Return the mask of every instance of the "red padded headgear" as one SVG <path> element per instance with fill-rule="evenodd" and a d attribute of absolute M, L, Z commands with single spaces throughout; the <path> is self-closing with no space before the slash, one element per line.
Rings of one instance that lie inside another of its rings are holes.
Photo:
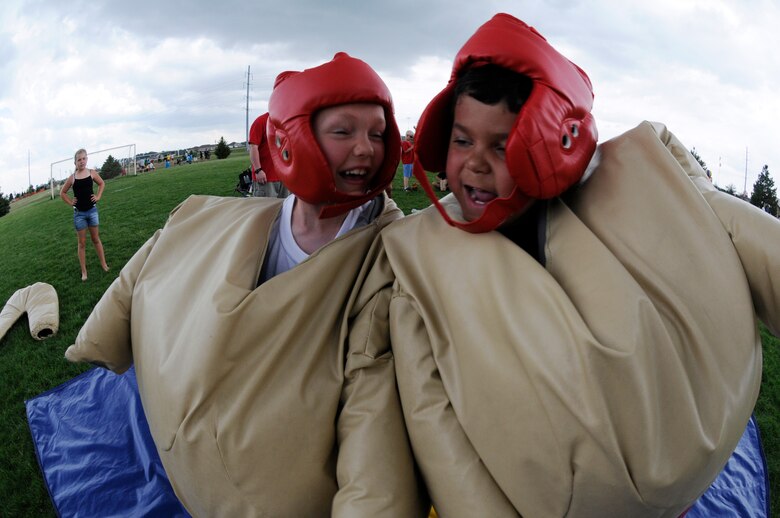
<path fill-rule="evenodd" d="M 253 129 L 257 123 L 259 134 L 258 152 L 261 169 L 267 174 L 268 178 L 278 178 L 278 174 L 271 158 L 270 148 L 268 147 L 267 128 L 268 112 L 259 116 L 253 124 Z M 251 131 L 250 133 L 250 140 L 251 138 Z"/>
<path fill-rule="evenodd" d="M 283 184 L 300 199 L 315 205 L 325 204 L 320 214 L 321 218 L 333 217 L 360 205 L 381 193 L 394 177 L 400 155 L 400 135 L 394 116 L 391 94 L 383 81 L 369 65 L 340 51 L 330 62 L 301 72 L 283 72 L 278 76 L 269 101 L 269 117 L 267 125 L 268 147 L 275 170 Z M 323 108 L 350 103 L 373 103 L 383 106 L 386 123 L 386 130 L 384 136 L 385 152 L 384 159 L 367 192 L 361 196 L 337 191 L 330 167 L 313 133 L 312 120 L 315 113 Z"/>
<path fill-rule="evenodd" d="M 596 148 L 597 132 L 591 112 L 593 95 L 590 79 L 582 70 L 559 53 L 533 28 L 508 14 L 500 13 L 481 26 L 457 53 L 449 83 L 426 107 L 417 126 L 414 173 L 443 216 L 450 224 L 471 232 L 486 232 L 496 228 L 535 199 L 545 199 L 558 196 L 581 178 Z M 452 220 L 437 200 L 424 171 L 444 171 L 451 132 L 456 81 L 469 67 L 493 64 L 524 75 L 532 80 L 532 88 L 528 98 L 521 107 L 507 141 L 505 155 L 509 172 L 517 184 L 508 198 L 495 198 L 488 203 L 481 217 L 474 221 L 463 223 Z"/>

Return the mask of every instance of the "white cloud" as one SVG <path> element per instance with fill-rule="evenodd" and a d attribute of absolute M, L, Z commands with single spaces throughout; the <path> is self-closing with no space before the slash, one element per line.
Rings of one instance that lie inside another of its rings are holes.
<path fill-rule="evenodd" d="M 451 61 L 435 56 L 421 56 L 416 60 L 410 63 L 407 76 L 398 77 L 379 72 L 393 94 L 397 122 L 402 132 L 416 125 L 426 105 L 446 84 L 449 78 L 452 65 Z"/>
<path fill-rule="evenodd" d="M 716 174 L 716 181 L 743 186 L 745 146 L 749 148 L 748 191 L 764 163 L 778 179 L 780 152 L 773 142 L 774 117 L 780 110 L 775 90 L 780 81 L 780 60 L 768 42 L 780 23 L 780 7 L 770 0 L 667 0 L 639 3 L 616 0 L 549 0 L 465 2 L 396 0 L 390 4 L 345 0 L 324 4 L 310 0 L 247 3 L 230 0 L 222 3 L 190 2 L 185 13 L 175 4 L 148 0 L 95 2 L 80 0 L 65 5 L 51 0 L 12 1 L 0 4 L 0 136 L 5 151 L 0 156 L 0 190 L 8 193 L 27 188 L 27 149 L 31 150 L 33 184 L 47 180 L 50 162 L 69 156 L 80 146 L 97 149 L 135 141 L 139 151 L 171 149 L 225 139 L 242 141 L 245 133 L 246 69 L 251 65 L 250 116 L 263 112 L 276 74 L 284 70 L 299 70 L 322 63 L 341 49 L 372 64 L 386 81 L 393 94 L 400 128 L 414 125 L 428 101 L 446 84 L 455 52 L 481 23 L 498 11 L 507 11 L 536 27 L 560 51 L 589 72 L 596 95 L 594 111 L 603 140 L 623 132 L 645 119 L 662 121 L 689 147 L 695 146 Z"/>

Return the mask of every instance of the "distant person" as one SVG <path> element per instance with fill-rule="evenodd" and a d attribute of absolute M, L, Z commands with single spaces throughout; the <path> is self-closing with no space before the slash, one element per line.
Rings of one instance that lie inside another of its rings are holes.
<path fill-rule="evenodd" d="M 273 169 L 264 170 L 262 167 L 263 162 L 268 163 L 270 156 L 265 137 L 265 130 L 268 117 L 267 113 L 256 118 L 250 129 L 249 138 L 249 155 L 251 164 L 252 176 L 251 194 L 256 197 L 286 198 L 289 192 L 285 186 L 281 182 Z"/>
<path fill-rule="evenodd" d="M 402 142 L 402 147 L 401 158 L 403 170 L 403 189 L 407 192 L 411 190 L 410 185 L 410 179 L 412 176 L 414 156 L 414 132 L 411 130 L 406 130 L 405 138 Z"/>
<path fill-rule="evenodd" d="M 99 222 L 97 203 L 101 198 L 105 185 L 103 180 L 95 169 L 87 169 L 88 156 L 86 149 L 79 149 L 75 154 L 74 159 L 76 171 L 68 177 L 60 191 L 60 196 L 64 202 L 74 208 L 74 225 L 77 233 L 78 243 L 77 252 L 81 270 L 81 281 L 87 281 L 86 259 L 85 254 L 87 228 L 100 261 L 101 266 L 104 271 L 109 271 L 109 267 L 106 262 L 102 243 L 99 237 L 99 232 L 98 228 Z M 73 187 L 74 198 L 68 197 L 68 190 Z M 98 184 L 98 192 L 94 195 L 93 188 L 93 183 Z"/>
<path fill-rule="evenodd" d="M 446 173 L 447 172 L 441 171 L 437 173 L 437 177 L 438 187 L 441 192 L 443 192 L 448 190 L 448 185 Z"/>

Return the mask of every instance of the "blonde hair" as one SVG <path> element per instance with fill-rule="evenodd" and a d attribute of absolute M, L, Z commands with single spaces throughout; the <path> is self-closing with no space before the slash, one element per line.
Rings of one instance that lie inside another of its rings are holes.
<path fill-rule="evenodd" d="M 74 162 L 76 161 L 79 155 L 83 153 L 83 154 L 87 155 L 87 153 L 86 149 L 82 148 L 78 149 L 74 155 Z"/>

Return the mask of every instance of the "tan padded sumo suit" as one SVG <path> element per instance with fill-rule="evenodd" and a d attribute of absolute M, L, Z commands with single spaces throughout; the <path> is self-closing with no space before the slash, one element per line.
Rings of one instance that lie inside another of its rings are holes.
<path fill-rule="evenodd" d="M 257 198 L 239 199 L 192 196 L 175 211 L 166 224 L 132 258 L 92 312 L 66 356 L 71 360 L 97 362 L 120 374 L 135 363 L 140 394 L 153 437 L 176 494 L 191 513 L 197 516 L 319 516 L 338 515 L 358 500 L 357 508 L 377 510 L 374 514 L 392 516 L 391 508 L 413 516 L 417 504 L 411 458 L 393 380 L 393 361 L 388 349 L 379 352 L 364 348 L 344 351 L 348 323 L 344 312 L 366 252 L 380 228 L 401 215 L 392 200 L 386 199 L 384 212 L 369 225 L 353 230 L 320 249 L 297 267 L 255 287 L 267 246 L 267 237 L 283 200 Z M 376 412 L 377 423 L 364 423 L 360 418 L 366 409 Z M 386 491 L 378 495 L 367 490 L 378 485 Z"/>
<path fill-rule="evenodd" d="M 564 198 L 552 200 L 546 212 L 543 266 L 497 231 L 473 235 L 448 225 L 433 207 L 395 223 L 383 231 L 373 249 L 374 267 L 366 277 L 359 301 L 378 323 L 361 340 L 383 342 L 391 338 L 404 414 L 415 456 L 440 517 L 662 517 L 678 517 L 712 482 L 726 462 L 744 430 L 760 388 L 762 360 L 756 315 L 778 336 L 780 332 L 780 221 L 751 205 L 715 189 L 683 145 L 662 125 L 643 123 L 636 128 L 599 146 L 587 181 Z M 443 201 L 452 218 L 459 218 L 459 207 L 451 195 Z"/>

